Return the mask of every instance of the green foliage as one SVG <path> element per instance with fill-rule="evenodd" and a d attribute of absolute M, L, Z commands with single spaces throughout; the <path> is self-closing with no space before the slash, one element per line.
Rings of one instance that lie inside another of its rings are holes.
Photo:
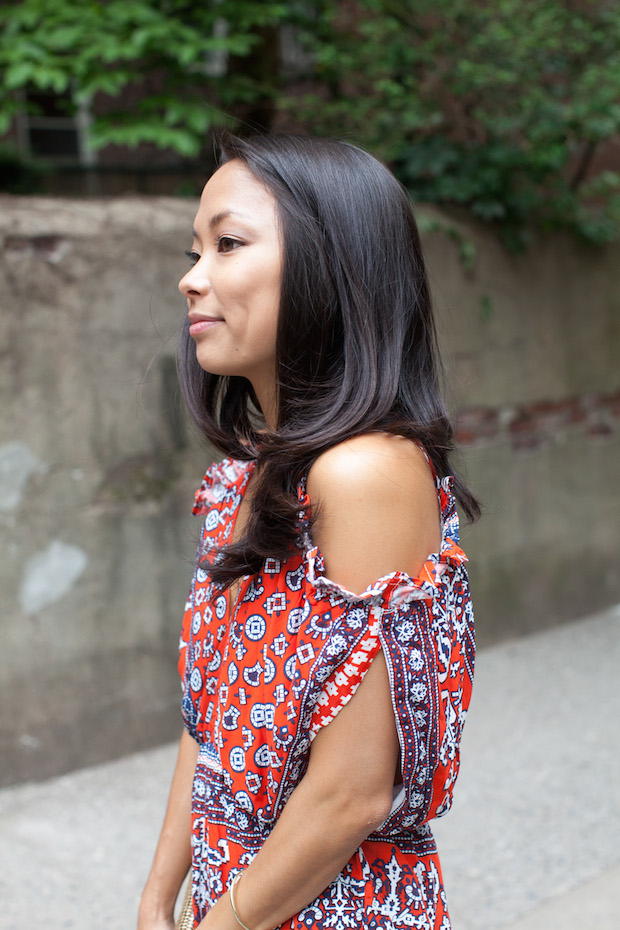
<path fill-rule="evenodd" d="M 466 271 L 470 272 L 474 269 L 477 256 L 477 248 L 472 239 L 461 231 L 456 225 L 443 217 L 429 216 L 425 211 L 418 211 L 416 218 L 417 226 L 422 234 L 429 234 L 439 232 L 455 243 L 462 266 Z"/>
<path fill-rule="evenodd" d="M 75 103 L 97 101 L 91 135 L 93 145 L 151 143 L 192 158 L 200 152 L 210 127 L 242 118 L 269 124 L 277 113 L 301 129 L 348 138 L 369 148 L 389 162 L 415 199 L 465 209 L 482 220 L 500 225 L 507 244 L 516 248 L 527 240 L 529 228 L 570 228 L 594 243 L 614 239 L 620 224 L 620 178 L 599 160 L 606 143 L 620 133 L 620 5 L 614 0 L 385 0 L 288 0 L 53 0 L 6 0 L 0 6 L 0 133 L 5 132 L 21 103 L 16 92 L 26 88 L 68 93 Z M 294 26 L 307 52 L 293 86 L 286 91 L 279 62 L 278 31 L 282 25 Z"/>
<path fill-rule="evenodd" d="M 180 0 L 66 0 L 10 0 L 0 6 L 0 133 L 6 132 L 21 103 L 14 92 L 23 88 L 71 94 L 76 104 L 106 95 L 105 112 L 93 122 L 91 140 L 96 148 L 112 143 L 131 147 L 146 141 L 189 157 L 199 153 L 209 126 L 233 121 L 229 113 L 241 101 L 247 105 L 273 94 L 278 81 L 275 67 L 271 87 L 231 67 L 227 75 L 219 75 L 212 62 L 220 55 L 245 59 L 265 40 L 265 34 L 291 16 L 286 3 L 243 0 L 221 0 L 217 2 Z"/>
<path fill-rule="evenodd" d="M 517 248 L 527 240 L 529 226 L 547 229 L 567 227 L 596 243 L 616 238 L 620 222 L 620 175 L 597 168 L 596 159 L 604 142 L 618 136 L 620 129 L 620 5 L 610 0 L 420 0 L 360 0 L 347 18 L 340 3 L 323 2 L 323 28 L 307 39 L 313 49 L 322 85 L 318 93 L 306 96 L 302 119 L 324 131 L 346 134 L 384 156 L 417 200 L 466 207 L 474 216 L 500 224 L 507 245 Z"/>

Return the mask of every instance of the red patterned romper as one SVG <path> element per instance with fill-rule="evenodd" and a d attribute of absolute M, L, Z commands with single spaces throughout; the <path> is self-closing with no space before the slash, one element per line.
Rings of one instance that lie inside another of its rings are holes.
<path fill-rule="evenodd" d="M 195 571 L 183 622 L 179 667 L 183 682 L 183 712 L 186 728 L 201 745 L 193 787 L 192 826 L 194 914 L 198 923 L 239 872 L 253 860 L 306 769 L 312 738 L 349 701 L 381 646 L 386 659 L 400 744 L 403 781 L 386 822 L 362 844 L 339 875 L 319 897 L 281 926 L 311 930 L 400 930 L 406 928 L 450 930 L 437 850 L 427 821 L 448 811 L 459 766 L 459 742 L 471 692 L 474 655 L 473 618 L 464 554 L 458 545 L 458 521 L 448 479 L 436 480 L 442 515 L 442 551 L 430 556 L 417 579 L 398 571 L 381 578 L 357 596 L 325 577 L 322 557 L 306 529 L 304 549 L 284 561 L 267 559 L 260 574 L 244 578 L 230 619 L 227 596 L 214 586 L 204 569 Z M 227 459 L 210 467 L 196 496 L 195 513 L 205 516 L 199 552 L 226 545 L 254 464 Z M 299 488 L 300 502 L 307 503 L 304 482 Z"/>

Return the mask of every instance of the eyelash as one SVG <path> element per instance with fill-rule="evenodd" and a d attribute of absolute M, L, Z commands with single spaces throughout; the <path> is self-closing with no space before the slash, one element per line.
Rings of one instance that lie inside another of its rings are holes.
<path fill-rule="evenodd" d="M 223 235 L 215 239 L 217 250 L 222 254 L 227 254 L 235 250 L 234 248 L 222 249 L 221 247 L 223 242 L 226 242 L 234 244 L 240 244 L 239 240 L 229 236 Z M 185 254 L 190 260 L 193 266 L 200 260 L 201 256 L 200 254 L 192 250 L 186 250 Z"/>

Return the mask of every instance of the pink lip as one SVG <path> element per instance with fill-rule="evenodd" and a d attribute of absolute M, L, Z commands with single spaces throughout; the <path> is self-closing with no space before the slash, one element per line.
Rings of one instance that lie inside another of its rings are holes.
<path fill-rule="evenodd" d="M 221 319 L 200 319 L 190 324 L 189 331 L 190 336 L 194 337 L 206 331 L 223 322 Z"/>

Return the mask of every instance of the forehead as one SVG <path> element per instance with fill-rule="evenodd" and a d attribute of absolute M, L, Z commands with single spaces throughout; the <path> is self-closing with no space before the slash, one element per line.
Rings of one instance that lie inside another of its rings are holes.
<path fill-rule="evenodd" d="M 210 218 L 224 212 L 228 212 L 263 220 L 273 223 L 277 215 L 277 207 L 275 199 L 270 190 L 251 173 L 244 163 L 238 160 L 232 160 L 219 168 L 208 181 L 203 190 L 200 203 L 199 213 L 206 213 Z"/>

